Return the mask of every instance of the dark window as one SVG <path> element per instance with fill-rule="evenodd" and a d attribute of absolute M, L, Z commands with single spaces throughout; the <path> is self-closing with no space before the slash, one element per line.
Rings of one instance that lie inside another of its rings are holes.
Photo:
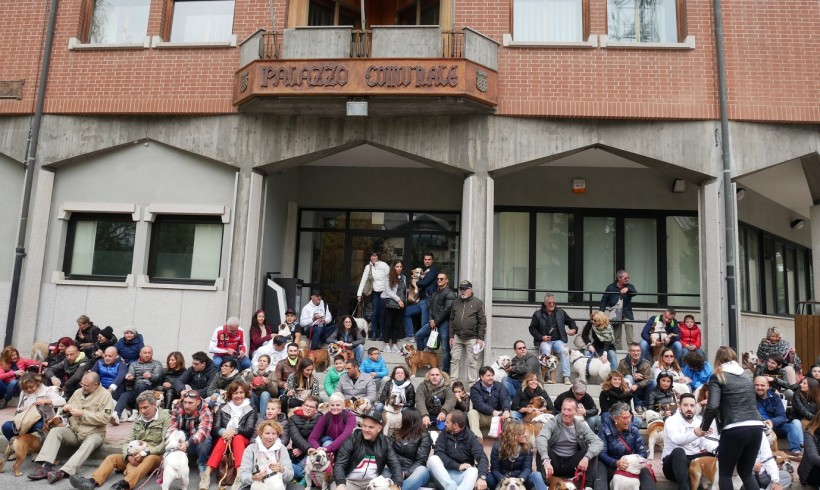
<path fill-rule="evenodd" d="M 308 10 L 308 26 L 352 26 L 357 29 L 360 25 L 360 14 L 358 10 L 344 4 L 338 0 L 310 0 Z"/>
<path fill-rule="evenodd" d="M 220 269 L 224 226 L 219 217 L 203 217 L 162 215 L 157 217 L 152 230 L 148 274 L 152 282 L 185 282 L 211 284 L 219 277 Z"/>
<path fill-rule="evenodd" d="M 97 215 L 77 213 L 73 213 L 69 222 L 64 266 L 65 277 L 72 279 L 121 280 L 131 273 L 136 225 L 130 215 L 110 214 Z"/>

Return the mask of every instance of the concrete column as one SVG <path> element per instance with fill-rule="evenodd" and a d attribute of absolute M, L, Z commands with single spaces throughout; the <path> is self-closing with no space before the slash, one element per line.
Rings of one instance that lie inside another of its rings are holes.
<path fill-rule="evenodd" d="M 815 272 L 813 275 L 813 288 L 814 294 L 812 298 L 816 300 L 820 294 L 820 273 L 818 273 L 820 265 L 820 205 L 814 205 L 810 207 L 811 246 L 812 250 L 812 267 Z"/>
<path fill-rule="evenodd" d="M 294 258 L 296 255 L 296 246 L 298 230 L 298 203 L 290 201 L 287 204 L 287 215 L 285 229 L 285 233 L 282 248 L 282 259 L 281 263 L 282 277 L 295 277 L 296 272 Z"/>
<path fill-rule="evenodd" d="M 464 182 L 462 200 L 461 247 L 458 277 L 452 281 L 452 287 L 457 288 L 460 280 L 469 279 L 473 285 L 474 294 L 484 301 L 488 323 L 486 340 L 488 349 L 492 341 L 491 327 L 492 309 L 492 287 L 493 251 L 492 246 L 494 198 L 494 179 L 485 173 L 469 175 Z"/>
<path fill-rule="evenodd" d="M 37 335 L 36 328 L 31 328 L 40 325 L 38 321 L 38 313 L 40 301 L 41 287 L 44 280 L 43 273 L 53 189 L 55 174 L 50 171 L 40 170 L 36 176 L 33 201 L 30 213 L 30 220 L 26 250 L 27 255 L 24 259 L 20 290 L 18 298 L 18 310 L 13 338 L 14 345 L 23 352 L 27 351 L 29 346 L 33 344 Z M 44 331 L 51 327 L 41 326 Z M 40 339 L 49 339 L 40 335 Z"/>
<path fill-rule="evenodd" d="M 247 225 L 244 245 L 243 268 L 241 283 L 240 312 L 241 325 L 246 325 L 251 323 L 253 313 L 256 309 L 259 277 L 257 273 L 258 269 L 260 250 L 263 207 L 264 198 L 263 193 L 263 187 L 264 177 L 258 173 L 252 172 L 250 176 L 250 181 L 248 190 Z"/>
<path fill-rule="evenodd" d="M 719 180 L 712 180 L 701 185 L 699 192 L 698 216 L 700 232 L 700 262 L 701 266 L 700 289 L 703 347 L 707 355 L 707 359 L 712 358 L 714 353 L 719 346 L 728 344 L 728 315 L 726 301 L 724 218 L 723 213 L 722 186 Z"/>

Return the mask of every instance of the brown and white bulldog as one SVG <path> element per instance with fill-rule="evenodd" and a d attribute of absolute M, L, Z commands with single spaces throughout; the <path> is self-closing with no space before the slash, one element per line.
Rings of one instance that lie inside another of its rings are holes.
<path fill-rule="evenodd" d="M 41 434 L 38 432 L 26 434 L 22 434 L 12 438 L 9 442 L 5 451 L 0 460 L 0 473 L 5 472 L 5 464 L 11 454 L 15 454 L 15 460 L 13 466 L 13 472 L 16 477 L 22 476 L 20 468 L 28 454 L 37 455 L 41 449 L 42 443 L 45 437 L 50 430 L 55 427 L 59 427 L 64 425 L 64 419 L 58 415 L 48 420 L 44 425 L 42 432 L 43 439 L 41 439 Z"/>
<path fill-rule="evenodd" d="M 401 353 L 410 369 L 411 374 L 414 378 L 419 367 L 428 366 L 431 368 L 439 368 L 439 360 L 437 355 L 433 352 L 422 352 L 417 350 L 413 344 L 404 344 L 401 348 Z"/>
<path fill-rule="evenodd" d="M 719 490 L 719 485 L 718 479 L 719 471 L 719 466 L 717 458 L 712 456 L 704 456 L 690 461 L 689 468 L 690 488 L 694 489 L 701 488 L 708 490 Z M 732 481 L 734 489 L 739 490 L 742 486 L 742 482 L 736 472 L 732 475 Z"/>
<path fill-rule="evenodd" d="M 325 448 L 312 448 L 308 450 L 304 469 L 305 473 L 306 489 L 309 490 L 315 486 L 323 490 L 329 489 L 332 479 L 332 454 L 328 454 Z"/>
<path fill-rule="evenodd" d="M 524 480 L 520 478 L 515 478 L 509 477 L 501 480 L 501 481 L 496 488 L 498 490 L 525 490 Z"/>
<path fill-rule="evenodd" d="M 384 435 L 389 435 L 390 429 L 395 430 L 400 428 L 402 423 L 402 413 L 401 411 L 407 401 L 401 393 L 392 393 L 389 397 L 383 409 L 383 420 L 384 424 L 383 431 Z"/>
<path fill-rule="evenodd" d="M 558 364 L 558 359 L 556 356 L 548 354 L 541 354 L 539 357 L 539 362 L 541 365 L 542 380 L 549 384 L 554 384 L 556 381 L 556 376 Z"/>

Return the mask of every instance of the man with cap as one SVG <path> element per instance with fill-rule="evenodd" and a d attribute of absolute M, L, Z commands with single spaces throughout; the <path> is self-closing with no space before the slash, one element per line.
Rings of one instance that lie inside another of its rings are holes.
<path fill-rule="evenodd" d="M 467 371 L 467 384 L 472 385 L 478 380 L 478 354 L 484 347 L 484 341 L 486 330 L 486 319 L 483 302 L 474 296 L 471 282 L 463 279 L 459 284 L 459 297 L 453 303 L 450 315 L 449 341 L 451 349 L 451 357 L 450 372 L 452 379 L 459 379 L 462 356 L 466 356 L 468 362 Z"/>
<path fill-rule="evenodd" d="M 210 341 L 209 351 L 213 356 L 214 365 L 218 369 L 221 365 L 224 357 L 234 357 L 238 362 L 240 370 L 244 370 L 253 366 L 247 355 L 247 348 L 244 337 L 244 331 L 239 325 L 239 319 L 236 317 L 230 317 L 225 324 L 215 330 Z"/>
<path fill-rule="evenodd" d="M 323 300 L 321 290 L 317 289 L 312 289 L 311 294 L 310 301 L 302 308 L 299 323 L 310 340 L 310 349 L 315 350 L 325 343 L 330 336 L 335 333 L 336 327 L 332 320 L 332 316 L 328 306 Z"/>
<path fill-rule="evenodd" d="M 285 321 L 277 327 L 278 329 L 278 335 L 283 336 L 286 344 L 292 342 L 299 343 L 304 332 L 303 328 L 299 323 L 297 314 L 293 308 L 288 308 L 285 313 Z"/>
<path fill-rule="evenodd" d="M 564 398 L 573 398 L 577 403 L 576 415 L 584 418 L 592 430 L 596 432 L 600 425 L 600 418 L 599 411 L 593 399 L 587 392 L 587 385 L 580 379 L 574 382 L 569 390 L 559 395 L 554 402 L 556 409 L 555 415 L 559 415 Z"/>
<path fill-rule="evenodd" d="M 336 454 L 336 459 L 333 469 L 333 477 L 335 481 L 337 490 L 346 490 L 348 486 L 352 490 L 365 490 L 373 479 L 385 473 L 385 467 L 389 468 L 390 478 L 397 487 L 401 488 L 403 482 L 401 464 L 388 437 L 383 434 L 382 411 L 370 410 L 361 416 L 360 430 L 354 432 L 342 445 Z"/>

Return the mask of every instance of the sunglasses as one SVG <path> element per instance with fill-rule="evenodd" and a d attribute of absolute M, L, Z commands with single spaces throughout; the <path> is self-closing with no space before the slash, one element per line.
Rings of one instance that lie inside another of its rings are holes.
<path fill-rule="evenodd" d="M 438 280 L 436 281 L 444 281 L 447 279 L 445 278 L 440 277 L 436 279 Z"/>
<path fill-rule="evenodd" d="M 200 397 L 199 393 L 193 392 L 189 392 L 184 395 L 184 398 L 193 399 L 200 399 Z"/>

